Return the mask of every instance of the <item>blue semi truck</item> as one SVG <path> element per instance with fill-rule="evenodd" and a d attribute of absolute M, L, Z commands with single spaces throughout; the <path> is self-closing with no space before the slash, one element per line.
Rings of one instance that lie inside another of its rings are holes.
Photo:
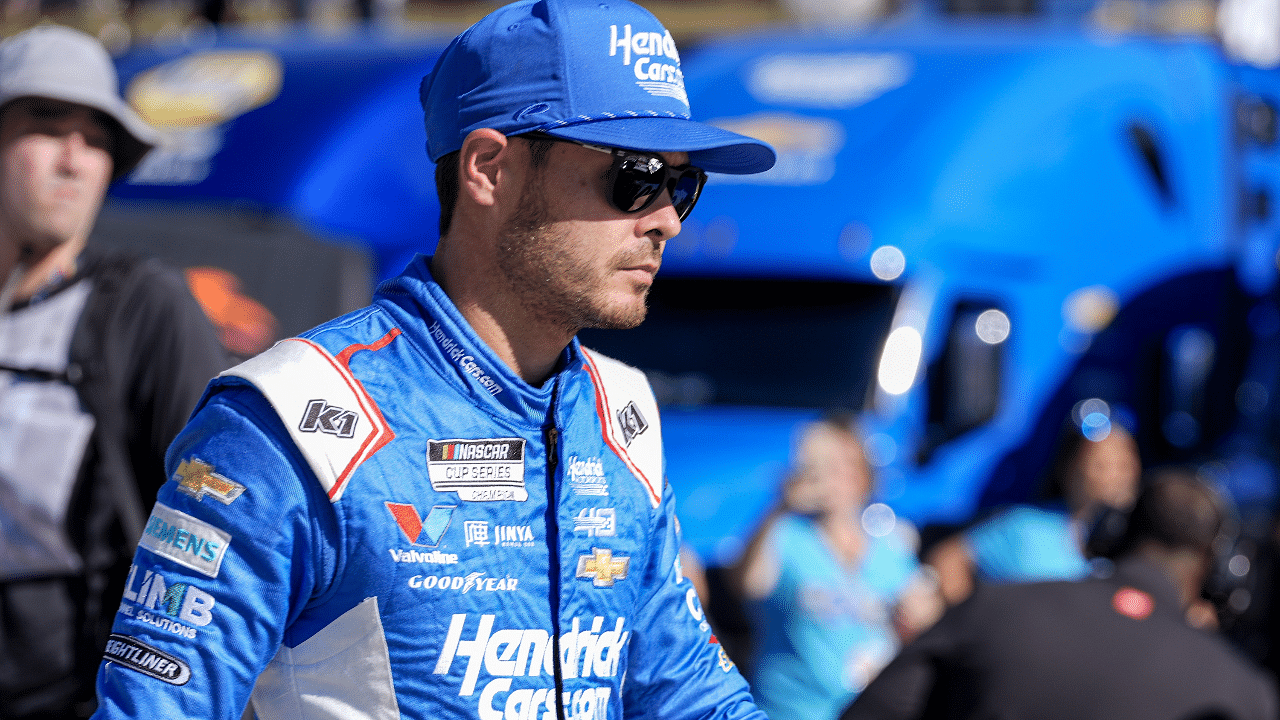
<path fill-rule="evenodd" d="M 683 50 L 687 90 L 699 117 L 768 140 L 780 151 L 776 169 L 756 177 L 714 176 L 680 236 L 669 243 L 646 325 L 629 332 L 584 332 L 584 341 L 648 371 L 663 407 L 663 432 L 687 542 L 713 567 L 730 564 L 777 493 L 798 424 L 833 410 L 859 414 L 880 476 L 876 500 L 917 526 L 961 524 L 983 508 L 1031 496 L 1062 418 L 1081 400 L 1099 399 L 1133 414 L 1145 462 L 1200 462 L 1232 491 L 1245 517 L 1260 527 L 1271 520 L 1280 313 L 1276 308 L 1277 230 L 1271 201 L 1280 173 L 1276 144 L 1277 73 L 1232 63 L 1209 38 L 1110 35 L 1078 22 L 922 17 L 857 31 L 783 29 L 706 41 Z M 169 141 L 115 190 L 98 232 L 103 241 L 150 247 L 187 266 L 225 267 L 277 318 L 276 337 L 363 303 L 372 280 L 388 277 L 435 242 L 437 206 L 417 95 L 418 84 L 451 34 L 390 37 L 227 34 L 205 42 L 139 47 L 118 60 L 127 93 Z"/>

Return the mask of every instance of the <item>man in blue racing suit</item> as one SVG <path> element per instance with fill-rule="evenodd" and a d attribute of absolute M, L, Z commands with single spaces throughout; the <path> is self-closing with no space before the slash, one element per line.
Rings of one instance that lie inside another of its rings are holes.
<path fill-rule="evenodd" d="M 137 551 L 98 680 L 99 718 L 238 718 L 249 702 L 258 718 L 475 718 L 479 720 L 600 720 L 630 718 L 761 718 L 745 683 L 711 634 L 692 586 L 681 574 L 672 490 L 665 482 L 658 408 L 642 372 L 581 347 L 574 337 L 580 328 L 637 326 L 666 241 L 676 235 L 706 181 L 703 170 L 746 174 L 770 168 L 775 154 L 765 143 L 690 120 L 676 45 L 655 17 L 627 0 L 527 0 L 498 9 L 454 40 L 421 87 L 429 145 L 443 206 L 438 249 L 380 288 L 371 305 L 285 342 L 217 378 L 167 456 L 171 481 L 162 489 Z"/>

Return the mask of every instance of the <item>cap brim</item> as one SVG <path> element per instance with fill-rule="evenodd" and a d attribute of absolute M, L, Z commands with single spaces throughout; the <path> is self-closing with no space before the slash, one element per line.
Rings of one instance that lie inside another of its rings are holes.
<path fill-rule="evenodd" d="M 766 171 L 776 163 L 776 152 L 765 142 L 711 125 L 687 119 L 664 117 L 626 117 L 567 125 L 540 130 L 548 134 L 589 143 L 642 151 L 663 152 L 688 152 L 691 164 L 710 172 L 733 174 L 752 174 Z"/>

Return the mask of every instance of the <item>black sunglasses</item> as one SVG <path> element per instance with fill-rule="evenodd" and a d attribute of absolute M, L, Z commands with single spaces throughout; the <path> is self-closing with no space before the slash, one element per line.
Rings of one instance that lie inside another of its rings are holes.
<path fill-rule="evenodd" d="M 688 164 L 677 167 L 670 166 L 658 154 L 600 146 L 538 132 L 520 135 L 525 138 L 569 143 L 613 155 L 613 162 L 607 174 L 608 189 L 607 196 L 612 206 L 624 213 L 638 213 L 651 206 L 665 188 L 671 195 L 673 207 L 682 223 L 692 210 L 698 199 L 707 179 L 706 173 L 701 169 Z"/>

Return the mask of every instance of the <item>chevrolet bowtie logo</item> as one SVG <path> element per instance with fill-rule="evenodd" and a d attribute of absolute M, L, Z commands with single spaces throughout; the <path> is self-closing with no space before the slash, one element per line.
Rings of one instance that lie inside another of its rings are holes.
<path fill-rule="evenodd" d="M 229 504 L 245 491 L 244 486 L 214 472 L 214 467 L 196 458 L 180 462 L 173 479 L 179 483 L 178 489 L 199 501 L 207 494 L 224 504 Z"/>
<path fill-rule="evenodd" d="M 593 579 L 593 585 L 597 587 L 613 587 L 615 580 L 626 579 L 629 567 L 630 557 L 613 558 L 611 550 L 592 547 L 593 554 L 580 556 L 577 569 L 577 579 Z"/>

